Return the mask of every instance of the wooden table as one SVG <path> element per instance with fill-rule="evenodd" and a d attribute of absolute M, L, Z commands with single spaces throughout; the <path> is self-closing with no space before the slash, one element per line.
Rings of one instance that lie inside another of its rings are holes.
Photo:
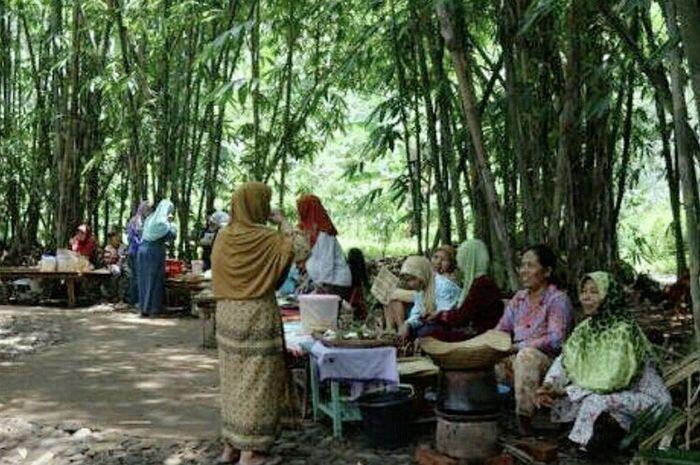
<path fill-rule="evenodd" d="M 172 311 L 192 311 L 193 297 L 203 290 L 211 286 L 211 281 L 200 278 L 191 279 L 184 275 L 166 278 L 165 285 L 165 305 L 167 310 Z"/>
<path fill-rule="evenodd" d="M 0 267 L 0 280 L 21 279 L 60 280 L 65 282 L 67 290 L 68 307 L 71 308 L 75 307 L 77 302 L 75 287 L 75 283 L 92 279 L 111 279 L 112 273 L 106 269 L 101 269 L 83 272 L 71 271 L 42 271 L 38 268 L 26 267 Z"/>

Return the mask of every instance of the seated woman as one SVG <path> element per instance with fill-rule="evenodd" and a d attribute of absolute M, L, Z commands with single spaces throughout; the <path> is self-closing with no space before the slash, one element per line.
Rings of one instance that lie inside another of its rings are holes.
<path fill-rule="evenodd" d="M 578 325 L 563 347 L 562 353 L 551 366 L 538 393 L 538 405 L 551 407 L 552 420 L 556 422 L 575 422 L 568 438 L 583 449 L 593 437 L 594 426 L 603 413 L 607 413 L 623 430 L 629 430 L 632 421 L 641 411 L 652 406 L 667 406 L 671 404 L 671 399 L 662 379 L 654 368 L 651 346 L 643 332 L 627 309 L 618 285 L 607 272 L 595 272 L 586 275 L 580 283 L 579 296 L 586 319 Z"/>
<path fill-rule="evenodd" d="M 404 340 L 415 337 L 425 325 L 428 318 L 435 314 L 451 309 L 461 294 L 461 288 L 445 277 L 434 273 L 429 260 L 421 256 L 410 256 L 405 260 L 401 270 L 407 288 L 417 291 L 408 317 L 399 330 L 399 337 Z"/>
<path fill-rule="evenodd" d="M 337 231 L 319 198 L 313 195 L 303 195 L 297 201 L 297 207 L 299 218 L 298 228 L 306 235 L 310 249 L 310 254 L 303 266 L 313 284 L 314 290 L 318 293 L 335 294 L 346 300 L 350 299 L 350 294 L 352 283 L 352 276 L 341 247 L 337 239 Z"/>
<path fill-rule="evenodd" d="M 450 245 L 444 245 L 436 248 L 431 258 L 431 262 L 434 272 L 447 278 L 456 283 L 460 282 L 455 272 L 456 256 L 456 251 L 454 247 Z"/>
<path fill-rule="evenodd" d="M 496 367 L 498 378 L 514 386 L 517 413 L 521 434 L 528 435 L 531 431 L 531 423 L 535 410 L 536 393 L 541 381 L 552 361 L 559 353 L 573 322 L 572 306 L 568 296 L 553 284 L 552 279 L 556 264 L 556 256 L 550 248 L 544 245 L 537 245 L 526 250 L 522 257 L 519 272 L 520 278 L 525 289 L 518 292 L 508 304 L 502 317 L 495 329 L 510 333 L 513 340 L 512 355 Z"/>
<path fill-rule="evenodd" d="M 500 291 L 497 285 L 488 275 L 490 260 L 488 249 L 482 241 L 474 239 L 466 241 L 458 247 L 456 259 L 458 267 L 462 274 L 464 285 L 456 307 L 444 312 L 440 312 L 428 319 L 428 323 L 417 333 L 417 337 L 424 337 L 429 336 L 445 342 L 456 342 L 468 339 L 493 328 L 503 315 L 503 304 Z"/>
<path fill-rule="evenodd" d="M 121 275 L 125 252 L 125 249 L 123 245 L 120 231 L 115 228 L 108 233 L 107 242 L 105 246 L 102 258 L 103 264 L 115 275 Z"/>
<path fill-rule="evenodd" d="M 69 241 L 70 247 L 72 251 L 87 258 L 92 263 L 94 263 L 96 251 L 96 242 L 91 232 L 91 228 L 86 224 L 82 224 L 77 228 L 76 233 Z"/>

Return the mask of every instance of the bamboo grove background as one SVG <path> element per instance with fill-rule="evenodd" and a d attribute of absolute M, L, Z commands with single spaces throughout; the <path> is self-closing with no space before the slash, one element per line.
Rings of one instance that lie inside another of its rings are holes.
<path fill-rule="evenodd" d="M 123 224 L 141 198 L 171 198 L 176 206 L 182 256 L 193 254 L 192 232 L 219 200 L 228 198 L 236 183 L 252 178 L 273 184 L 282 204 L 293 195 L 287 175 L 296 162 L 312 159 L 332 136 L 341 137 L 348 124 L 348 95 L 370 96 L 378 102 L 367 123 L 371 130 L 364 148 L 355 154 L 346 176 L 361 176 L 366 162 L 399 152 L 405 159 L 390 192 L 370 192 L 369 202 L 382 195 L 408 205 L 416 250 L 422 252 L 441 242 L 456 242 L 473 235 L 485 239 L 498 259 L 497 272 L 507 287 L 516 287 L 515 253 L 525 243 L 546 242 L 561 251 L 570 280 L 586 269 L 619 269 L 619 219 L 626 193 L 636 184 L 642 164 L 661 159 L 668 187 L 678 274 L 690 270 L 696 322 L 700 326 L 700 245 L 698 185 L 700 96 L 700 2 L 696 0 L 466 0 L 348 0 L 344 1 L 266 0 L 0 0 L 0 197 L 6 213 L 0 217 L 0 238 L 17 253 L 37 245 L 52 247 L 65 243 L 78 223 L 87 221 L 103 236 L 112 224 Z M 431 216 L 438 218 L 438 231 L 430 231 Z"/>

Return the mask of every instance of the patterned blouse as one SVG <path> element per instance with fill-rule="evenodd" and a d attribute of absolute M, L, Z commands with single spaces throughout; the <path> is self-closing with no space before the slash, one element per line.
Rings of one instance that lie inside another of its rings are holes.
<path fill-rule="evenodd" d="M 551 356 L 557 355 L 561 350 L 564 341 L 571 329 L 573 322 L 573 314 L 571 302 L 566 294 L 558 289 L 554 285 L 550 285 L 543 293 L 538 304 L 532 305 L 528 296 L 528 290 L 520 290 L 508 304 L 503 315 L 495 329 L 512 334 L 514 344 L 520 349 L 528 347 L 535 348 Z"/>

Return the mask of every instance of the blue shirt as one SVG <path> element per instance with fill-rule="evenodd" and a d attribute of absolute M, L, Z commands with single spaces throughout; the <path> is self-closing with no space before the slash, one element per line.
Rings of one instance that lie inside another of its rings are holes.
<path fill-rule="evenodd" d="M 461 294 L 461 288 L 452 281 L 436 273 L 434 280 L 435 286 L 435 303 L 436 313 L 449 310 L 457 304 Z M 406 322 L 412 329 L 417 329 L 423 324 L 420 319 L 424 310 L 423 302 L 424 294 L 422 291 L 416 294 L 413 305 L 409 313 L 409 316 Z"/>
<path fill-rule="evenodd" d="M 300 281 L 300 273 L 298 268 L 294 264 L 290 268 L 285 280 L 281 287 L 278 290 L 279 295 L 286 296 L 294 294 L 298 285 Z"/>

